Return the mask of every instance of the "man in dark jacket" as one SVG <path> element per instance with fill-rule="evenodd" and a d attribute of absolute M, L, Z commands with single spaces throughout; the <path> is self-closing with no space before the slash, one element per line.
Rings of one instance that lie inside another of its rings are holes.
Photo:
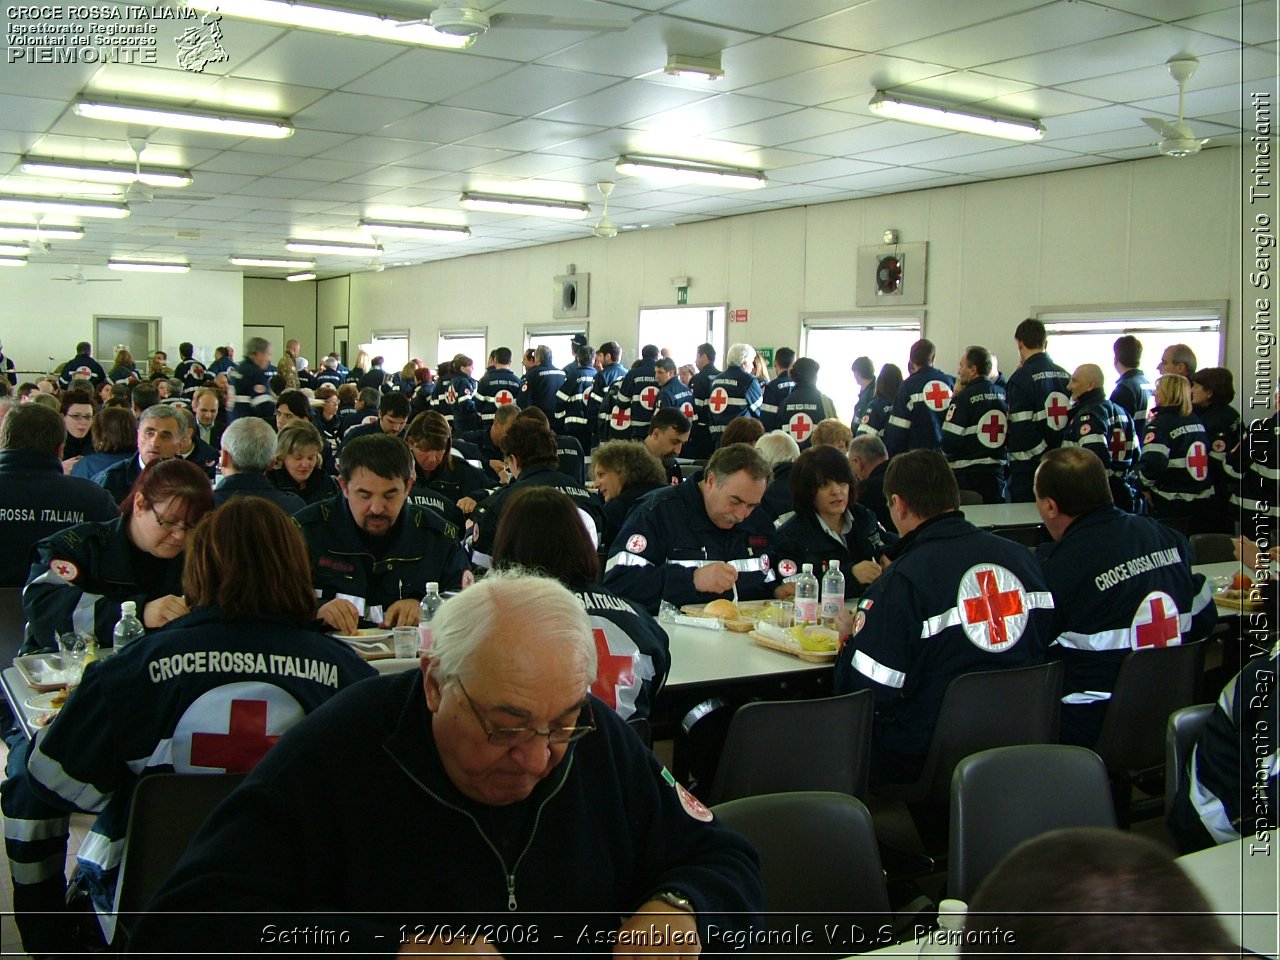
<path fill-rule="evenodd" d="M 291 515 L 304 508 L 307 503 L 294 493 L 278 490 L 265 475 L 274 461 L 277 434 L 268 424 L 255 418 L 244 418 L 231 424 L 224 433 L 219 455 L 222 477 L 214 491 L 214 503 L 219 506 L 236 496 L 254 496 L 269 500 Z"/>
<path fill-rule="evenodd" d="M 410 942 L 435 943 L 460 935 L 465 924 L 494 919 L 499 951 L 547 950 L 558 953 L 609 953 L 611 943 L 649 942 L 703 944 L 748 941 L 757 934 L 764 890 L 751 846 L 725 827 L 669 774 L 613 711 L 587 692 L 597 672 L 596 643 L 581 603 L 550 578 L 495 574 L 446 602 L 433 621 L 433 647 L 421 669 L 358 683 L 276 745 L 205 827 L 138 927 L 130 947 L 142 952 L 181 953 L 193 940 L 215 952 L 233 954 L 260 948 L 265 914 L 283 930 L 294 928 L 294 915 L 323 905 L 359 952 L 382 949 L 401 940 L 407 916 Z M 449 931 L 414 930 L 425 910 L 450 926 Z M 362 815 L 372 795 L 399 817 Z M 448 869 L 422 870 L 427 861 L 450 865 Z M 591 920 L 565 911 L 592 912 Z"/>
<path fill-rule="evenodd" d="M 942 424 L 952 397 L 954 378 L 933 366 L 936 352 L 933 343 L 925 338 L 915 342 L 910 349 L 908 369 L 910 374 L 898 390 L 884 435 L 884 442 L 891 456 L 911 450 L 940 450 Z"/>
<path fill-rule="evenodd" d="M 405 503 L 414 475 L 414 458 L 407 444 L 397 437 L 382 434 L 357 438 L 344 448 L 341 463 L 341 497 L 308 506 L 293 517 L 303 534 L 311 559 L 313 581 L 320 597 L 319 617 L 339 632 L 351 633 L 362 626 L 417 625 L 426 582 L 437 582 L 442 591 L 459 590 L 472 579 L 465 554 L 458 544 L 457 531 L 432 510 Z"/>
<path fill-rule="evenodd" d="M 648 343 L 642 349 L 641 358 L 626 374 L 617 390 L 616 401 L 610 417 L 611 438 L 616 439 L 642 439 L 648 434 L 648 425 L 658 401 L 659 385 L 655 372 L 655 364 L 659 355 L 658 346 Z"/>
<path fill-rule="evenodd" d="M 144 468 L 155 461 L 177 457 L 182 434 L 182 420 L 175 408 L 162 404 L 153 404 L 145 409 L 139 418 L 137 432 L 137 456 L 115 463 L 92 478 L 93 482 L 103 487 L 118 502 L 123 500 Z"/>
<path fill-rule="evenodd" d="M 63 389 L 69 388 L 73 380 L 77 377 L 85 378 L 91 381 L 95 389 L 100 386 L 106 379 L 106 373 L 101 366 L 91 355 L 92 345 L 86 341 L 80 341 L 76 347 L 76 356 L 64 364 L 62 372 L 59 378 L 59 382 Z"/>
<path fill-rule="evenodd" d="M 689 386 L 694 398 L 695 416 L 687 451 L 688 456 L 697 459 L 707 459 L 716 448 L 710 433 L 711 413 L 708 403 L 711 391 L 711 384 L 722 372 L 715 366 L 716 352 L 715 346 L 707 342 L 698 346 L 695 363 L 698 372 L 691 378 Z"/>
<path fill-rule="evenodd" d="M 1053 362 L 1047 353 L 1047 331 L 1042 321 L 1029 318 L 1020 322 L 1013 333 L 1021 362 L 1008 379 L 1006 393 L 1009 415 L 1008 449 L 1010 458 L 1010 499 L 1014 502 L 1029 502 L 1034 499 L 1033 480 L 1035 470 L 1043 453 L 1060 445 L 1068 422 L 1069 406 L 1069 374 L 1065 369 Z"/>
<path fill-rule="evenodd" d="M 553 358 L 551 348 L 545 345 L 538 345 L 535 349 L 535 364 L 527 370 L 522 382 L 521 389 L 517 403 L 522 408 L 536 406 L 543 410 L 550 421 L 554 419 L 556 408 L 556 397 L 564 381 L 564 372 L 554 367 L 552 362 Z"/>
<path fill-rule="evenodd" d="M 270 389 L 268 369 L 272 358 L 272 344 L 264 338 L 252 337 L 246 342 L 245 357 L 229 374 L 232 386 L 233 400 L 228 419 L 232 421 L 247 416 L 255 416 L 269 423 L 273 421 L 275 412 L 274 398 Z"/>
<path fill-rule="evenodd" d="M 990 353 L 982 346 L 969 346 L 962 355 L 959 363 L 957 387 L 944 418 L 941 448 L 951 465 L 960 489 L 973 491 L 981 495 L 983 503 L 1000 503 L 1005 501 L 1008 456 L 1007 451 L 1008 410 L 1004 391 L 996 387 L 989 378 L 991 367 Z"/>
<path fill-rule="evenodd" d="M 35 543 L 65 528 L 87 520 L 107 521 L 119 514 L 116 501 L 101 487 L 89 480 L 64 475 L 61 460 L 66 428 L 56 411 L 38 403 L 13 406 L 0 424 L 0 537 L 5 545 L 0 554 L 0 587 L 22 587 L 26 581 L 31 559 L 30 552 Z"/>
<path fill-rule="evenodd" d="M 1113 345 L 1113 365 L 1119 377 L 1110 396 L 1110 401 L 1124 409 L 1132 420 L 1135 434 L 1140 437 L 1144 436 L 1153 394 L 1152 386 L 1140 368 L 1143 346 L 1137 337 L 1128 334 L 1117 338 Z"/>

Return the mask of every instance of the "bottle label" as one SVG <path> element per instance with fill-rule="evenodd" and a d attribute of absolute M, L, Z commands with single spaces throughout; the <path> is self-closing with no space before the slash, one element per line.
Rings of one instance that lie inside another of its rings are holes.
<path fill-rule="evenodd" d="M 840 613 L 844 605 L 844 600 L 843 596 L 833 596 L 828 597 L 824 596 L 821 607 L 823 619 L 833 619 Z"/>
<path fill-rule="evenodd" d="M 430 622 L 420 624 L 419 629 L 420 640 L 419 649 L 424 652 L 428 652 L 431 648 L 432 642 L 432 628 Z"/>
<path fill-rule="evenodd" d="M 811 598 L 801 599 L 797 597 L 795 601 L 795 618 L 797 623 L 809 623 L 816 622 L 818 618 L 818 602 L 816 598 Z"/>

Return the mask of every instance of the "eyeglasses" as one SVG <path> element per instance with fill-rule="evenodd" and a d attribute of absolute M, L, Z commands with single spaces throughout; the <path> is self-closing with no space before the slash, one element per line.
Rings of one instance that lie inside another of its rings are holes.
<path fill-rule="evenodd" d="M 593 712 L 589 700 L 584 704 L 589 723 L 585 725 L 546 727 L 548 728 L 505 727 L 495 728 L 490 726 L 460 680 L 457 680 L 457 684 L 470 706 L 490 743 L 510 748 L 522 745 L 535 737 L 542 736 L 547 737 L 549 745 L 562 745 L 579 740 L 596 729 Z"/>
<path fill-rule="evenodd" d="M 189 532 L 194 528 L 194 524 L 189 524 L 185 522 L 168 518 L 161 517 L 156 508 L 153 506 L 149 508 L 153 515 L 157 524 L 167 533 L 180 532 L 185 534 Z"/>
<path fill-rule="evenodd" d="M 64 416 L 68 419 L 80 422 L 91 422 L 93 418 L 93 415 L 79 414 L 67 414 Z"/>

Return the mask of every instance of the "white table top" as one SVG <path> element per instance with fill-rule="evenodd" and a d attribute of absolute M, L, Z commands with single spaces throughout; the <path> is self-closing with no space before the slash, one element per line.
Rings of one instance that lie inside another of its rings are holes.
<path fill-rule="evenodd" d="M 813 663 L 785 653 L 759 646 L 745 633 L 705 630 L 681 625 L 663 624 L 669 636 L 672 663 L 665 689 L 689 685 L 761 677 L 782 673 L 829 670 L 831 663 Z"/>
<path fill-rule="evenodd" d="M 1016 503 L 964 505 L 960 508 L 966 519 L 975 525 L 984 528 L 1026 526 L 1038 525 L 1042 522 L 1034 502 L 1020 502 Z"/>

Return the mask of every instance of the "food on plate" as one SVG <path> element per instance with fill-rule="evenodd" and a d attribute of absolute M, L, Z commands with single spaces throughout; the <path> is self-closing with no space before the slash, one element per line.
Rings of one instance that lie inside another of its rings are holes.
<path fill-rule="evenodd" d="M 741 613 L 738 607 L 733 602 L 723 599 L 718 599 L 707 604 L 704 609 L 704 613 L 708 616 L 719 617 L 726 620 L 736 620 L 741 619 Z"/>
<path fill-rule="evenodd" d="M 1248 575 L 1238 571 L 1233 577 L 1231 583 L 1231 589 L 1237 591 L 1246 591 L 1253 587 L 1253 581 Z"/>
<path fill-rule="evenodd" d="M 791 628 L 790 633 L 803 649 L 815 652 L 828 652 L 837 650 L 839 636 L 837 632 L 826 627 L 811 625 L 798 625 Z"/>
<path fill-rule="evenodd" d="M 65 703 L 69 696 L 71 691 L 71 687 L 64 687 L 56 692 L 50 700 L 50 706 L 54 708 L 60 708 Z"/>

